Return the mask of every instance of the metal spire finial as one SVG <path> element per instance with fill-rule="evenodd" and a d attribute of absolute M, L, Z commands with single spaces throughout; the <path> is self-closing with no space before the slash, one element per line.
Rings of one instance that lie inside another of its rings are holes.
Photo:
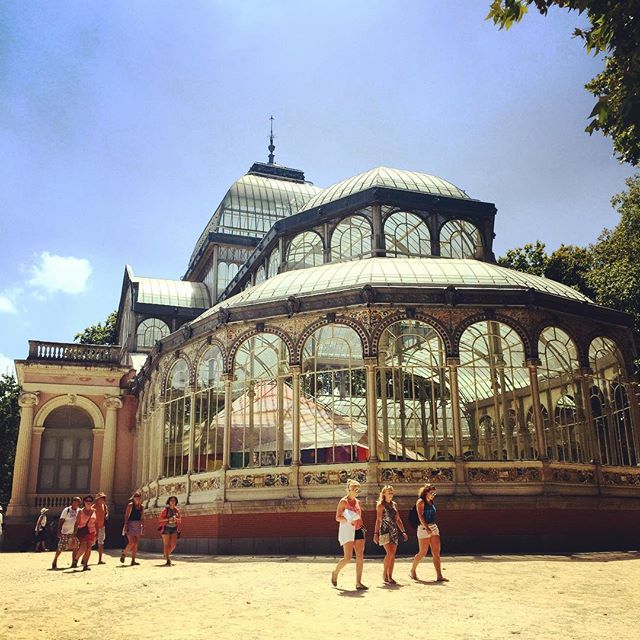
<path fill-rule="evenodd" d="M 270 128 L 270 143 L 268 147 L 269 152 L 268 161 L 269 164 L 274 164 L 274 153 L 275 147 L 274 142 L 273 125 L 274 117 L 271 115 L 270 120 L 271 127 Z"/>

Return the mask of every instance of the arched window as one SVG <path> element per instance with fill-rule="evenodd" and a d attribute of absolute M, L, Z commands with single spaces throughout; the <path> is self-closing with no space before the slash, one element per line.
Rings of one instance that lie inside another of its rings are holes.
<path fill-rule="evenodd" d="M 89 414 L 79 407 L 65 406 L 52 410 L 45 420 L 40 451 L 38 491 L 45 493 L 79 493 L 88 491 L 90 487 L 91 460 L 93 449 L 93 422 Z"/>
<path fill-rule="evenodd" d="M 302 360 L 302 394 L 300 411 L 301 423 L 301 462 L 306 464 L 317 463 L 354 462 L 367 460 L 369 447 L 367 438 L 366 397 L 366 382 L 361 339 L 353 329 L 347 326 L 332 324 L 317 329 L 304 343 Z"/>
<path fill-rule="evenodd" d="M 278 274 L 280 266 L 281 261 L 280 254 L 280 250 L 276 247 L 271 253 L 268 260 L 268 270 L 267 277 L 271 278 Z"/>
<path fill-rule="evenodd" d="M 136 341 L 137 349 L 144 348 L 152 348 L 157 341 L 169 335 L 170 331 L 168 325 L 160 319 L 154 318 L 147 318 L 138 325 L 136 335 Z"/>
<path fill-rule="evenodd" d="M 502 460 L 527 459 L 533 456 L 533 446 L 525 422 L 524 403 L 531 400 L 528 369 L 524 365 L 524 347 L 520 338 L 514 329 L 503 323 L 491 320 L 474 323 L 462 335 L 459 346 L 460 362 L 458 369 L 460 408 L 462 421 L 463 446 L 472 453 L 475 459 Z"/>
<path fill-rule="evenodd" d="M 589 351 L 590 366 L 593 372 L 593 381 L 597 394 L 592 390 L 592 407 L 595 394 L 602 406 L 602 415 L 597 418 L 593 416 L 598 432 L 599 457 L 603 464 L 616 465 L 637 465 L 639 458 L 639 446 L 633 424 L 629 403 L 630 388 L 625 379 L 624 360 L 615 342 L 607 337 L 597 337 L 592 341 Z"/>
<path fill-rule="evenodd" d="M 372 232 L 371 227 L 367 219 L 361 216 L 351 216 L 342 220 L 336 227 L 331 238 L 331 259 L 335 262 L 354 260 L 370 256 L 372 247 L 371 242 Z"/>
<path fill-rule="evenodd" d="M 195 397 L 195 427 L 193 472 L 199 472 L 212 471 L 220 468 L 223 463 L 223 451 L 225 384 L 222 376 L 224 368 L 223 356 L 219 347 L 215 345 L 208 348 L 202 357 L 198 366 L 197 385 Z"/>
<path fill-rule="evenodd" d="M 379 355 L 376 387 L 380 437 L 382 441 L 380 454 L 383 460 L 447 460 L 453 457 L 451 398 L 444 346 L 439 334 L 429 325 L 423 322 L 411 320 L 404 320 L 392 324 L 382 333 L 378 347 Z"/>
<path fill-rule="evenodd" d="M 481 256 L 483 248 L 480 233 L 475 225 L 465 220 L 452 220 L 445 223 L 442 227 L 440 233 L 440 256 L 450 258 L 477 258 Z"/>
<path fill-rule="evenodd" d="M 218 262 L 218 268 L 217 295 L 220 295 L 226 288 L 236 275 L 239 269 L 239 265 L 234 263 Z"/>
<path fill-rule="evenodd" d="M 429 229 L 426 223 L 417 215 L 409 212 L 395 212 L 387 218 L 384 225 L 386 252 L 386 256 L 431 256 L 431 242 Z"/>
<path fill-rule="evenodd" d="M 165 390 L 164 425 L 164 477 L 180 476 L 188 471 L 188 465 L 189 431 L 191 406 L 190 398 L 187 393 L 189 381 L 189 368 L 187 362 L 183 359 L 179 359 L 173 366 L 168 376 Z"/>
<path fill-rule="evenodd" d="M 260 284 L 266 280 L 266 270 L 264 266 L 265 265 L 261 266 L 260 266 L 256 272 L 255 279 L 255 285 L 256 285 Z"/>
<path fill-rule="evenodd" d="M 553 420 L 546 426 L 545 435 L 548 456 L 554 461 L 585 462 L 591 459 L 590 440 L 587 426 L 584 419 L 585 413 L 579 378 L 580 368 L 576 345 L 566 332 L 556 327 L 546 327 L 539 336 L 538 348 L 541 364 L 537 367 L 540 394 L 546 405 L 554 408 Z"/>
<path fill-rule="evenodd" d="M 322 238 L 316 232 L 306 231 L 294 237 L 289 244 L 287 254 L 287 265 L 289 269 L 300 269 L 310 267 L 319 266 L 323 264 L 323 245 Z"/>
<path fill-rule="evenodd" d="M 288 349 L 282 339 L 272 334 L 258 334 L 247 339 L 241 344 L 235 356 L 231 429 L 231 467 L 237 468 L 291 464 L 293 436 L 292 418 L 293 414 L 293 395 L 288 367 Z"/>

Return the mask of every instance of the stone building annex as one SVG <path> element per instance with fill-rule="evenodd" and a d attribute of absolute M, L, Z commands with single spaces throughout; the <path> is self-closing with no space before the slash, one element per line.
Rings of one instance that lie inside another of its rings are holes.
<path fill-rule="evenodd" d="M 640 411 L 631 366 L 635 355 L 630 316 L 596 305 L 571 287 L 497 266 L 492 250 L 496 206 L 474 199 L 448 181 L 423 173 L 379 167 L 321 189 L 306 181 L 303 172 L 275 164 L 272 146 L 268 163 L 257 163 L 230 187 L 197 240 L 182 279 L 166 280 L 139 276 L 126 266 L 118 310 L 118 346 L 30 342 L 28 358 L 16 362 L 22 411 L 8 524 L 15 540 L 43 505 L 56 514 L 74 494 L 105 491 L 113 505 L 112 541 L 118 540 L 118 518 L 132 490 L 140 488 L 151 517 L 172 493 L 178 496 L 186 516 L 181 549 L 202 552 L 336 552 L 334 507 L 348 477 L 361 481 L 369 518 L 381 484 L 392 483 L 404 511 L 424 481 L 438 483 L 443 541 L 448 548 L 555 548 L 574 544 L 600 546 L 621 544 L 640 535 Z M 149 547 L 157 531 L 146 527 Z"/>

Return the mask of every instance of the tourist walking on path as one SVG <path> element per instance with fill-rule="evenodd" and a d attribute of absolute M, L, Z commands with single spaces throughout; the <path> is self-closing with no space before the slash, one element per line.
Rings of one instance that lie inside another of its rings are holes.
<path fill-rule="evenodd" d="M 383 565 L 383 580 L 385 584 L 394 585 L 398 583 L 393 579 L 394 564 L 400 533 L 405 542 L 408 538 L 407 534 L 396 504 L 393 500 L 394 490 L 392 486 L 386 485 L 381 490 L 376 507 L 376 521 L 374 531 L 374 542 L 385 548 L 385 557 Z"/>
<path fill-rule="evenodd" d="M 435 522 L 436 516 L 436 508 L 434 504 L 434 499 L 437 493 L 434 485 L 426 484 L 421 488 L 415 507 L 417 514 L 417 535 L 419 547 L 419 551 L 414 557 L 410 573 L 410 577 L 414 580 L 418 579 L 416 572 L 418 566 L 431 548 L 437 582 L 444 582 L 449 581 L 442 575 L 440 554 L 441 545 L 439 528 Z"/>
<path fill-rule="evenodd" d="M 76 519 L 82 503 L 80 497 L 73 497 L 71 505 L 66 507 L 61 513 L 58 522 L 57 532 L 58 542 L 57 549 L 51 567 L 52 570 L 57 570 L 57 561 L 62 552 L 67 551 L 72 551 L 72 564 L 78 560 L 76 554 L 78 547 L 78 540 L 74 534 Z"/>
<path fill-rule="evenodd" d="M 143 515 L 144 509 L 140 492 L 136 491 L 132 496 L 126 508 L 124 518 L 123 535 L 127 535 L 128 543 L 121 553 L 120 562 L 124 564 L 127 553 L 131 555 L 131 566 L 140 565 L 136 560 L 139 539 L 143 531 Z"/>
<path fill-rule="evenodd" d="M 94 501 L 93 496 L 89 495 L 83 498 L 83 507 L 77 515 L 75 523 L 75 536 L 77 537 L 79 544 L 72 567 L 73 568 L 77 567 L 77 562 L 80 558 L 84 572 L 90 570 L 88 564 L 92 548 L 96 538 L 97 529 L 96 522 L 96 516 L 93 504 Z"/>
<path fill-rule="evenodd" d="M 34 529 L 36 542 L 35 549 L 36 552 L 47 551 L 46 544 L 46 540 L 48 535 L 47 524 L 47 518 L 46 514 L 49 510 L 46 508 L 42 508 Z"/>
<path fill-rule="evenodd" d="M 96 496 L 94 507 L 96 515 L 97 538 L 98 564 L 105 564 L 102 558 L 103 554 L 105 540 L 106 522 L 109 516 L 109 512 L 106 502 L 106 494 L 100 491 Z"/>
<path fill-rule="evenodd" d="M 347 483 L 347 495 L 339 500 L 335 518 L 339 525 L 338 539 L 343 548 L 344 557 L 338 563 L 331 576 L 332 585 L 337 587 L 337 579 L 340 572 L 351 560 L 354 550 L 356 555 L 356 590 L 368 590 L 362 582 L 363 565 L 364 561 L 365 531 L 362 520 L 362 510 L 357 496 L 361 488 L 360 483 L 350 478 Z"/>
<path fill-rule="evenodd" d="M 176 496 L 170 496 L 167 501 L 165 506 L 160 515 L 158 528 L 161 532 L 163 544 L 163 551 L 165 559 L 165 566 L 172 566 L 170 555 L 175 549 L 177 544 L 177 540 L 181 532 L 182 520 L 179 509 L 177 508 L 178 500 Z"/>

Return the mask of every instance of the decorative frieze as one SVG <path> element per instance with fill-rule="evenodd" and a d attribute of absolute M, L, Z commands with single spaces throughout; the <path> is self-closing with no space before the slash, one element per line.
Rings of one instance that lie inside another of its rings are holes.
<path fill-rule="evenodd" d="M 454 472 L 453 468 L 397 468 L 385 468 L 381 470 L 380 477 L 380 482 L 386 484 L 400 483 L 423 484 L 430 483 L 453 482 L 454 478 Z"/>
<path fill-rule="evenodd" d="M 518 483 L 537 482 L 542 482 L 542 477 L 541 468 L 537 467 L 471 467 L 467 469 L 467 477 L 470 482 L 493 483 L 507 483 L 514 482 Z"/>
<path fill-rule="evenodd" d="M 630 470 L 626 471 L 620 471 L 612 472 L 606 471 L 602 473 L 603 481 L 605 485 L 616 486 L 640 486 L 640 470 Z"/>
<path fill-rule="evenodd" d="M 186 493 L 186 484 L 183 480 L 182 482 L 177 482 L 160 485 L 159 494 L 160 496 L 169 495 L 178 495 Z"/>
<path fill-rule="evenodd" d="M 571 469 L 564 469 L 552 468 L 551 481 L 560 483 L 579 484 L 591 485 L 596 483 L 595 471 L 591 470 Z"/>
<path fill-rule="evenodd" d="M 214 476 L 214 477 L 192 480 L 191 483 L 191 493 L 215 490 L 219 490 L 221 486 L 220 476 Z"/>
<path fill-rule="evenodd" d="M 231 489 L 252 488 L 258 488 L 285 487 L 290 486 L 290 475 L 287 473 L 276 473 L 272 474 L 252 474 L 234 475 L 227 478 L 227 488 Z"/>
<path fill-rule="evenodd" d="M 335 485 L 346 484 L 349 479 L 355 480 L 362 484 L 367 482 L 367 471 L 364 469 L 356 469 L 350 470 L 343 469 L 332 471 L 306 471 L 302 473 L 302 484 L 306 486 L 321 485 Z"/>

